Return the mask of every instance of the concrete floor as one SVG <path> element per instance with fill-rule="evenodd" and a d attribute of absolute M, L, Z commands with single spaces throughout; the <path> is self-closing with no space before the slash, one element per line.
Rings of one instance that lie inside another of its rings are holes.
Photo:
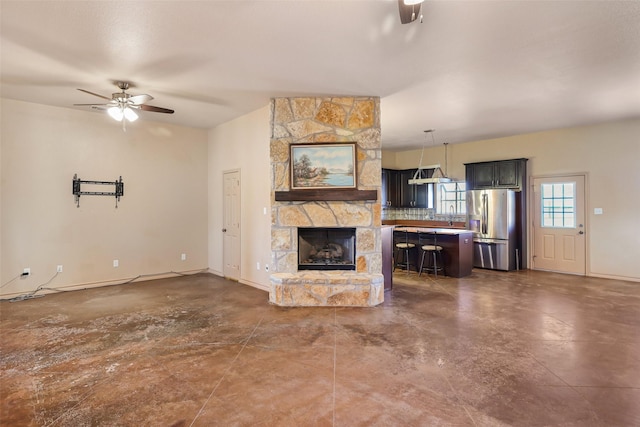
<path fill-rule="evenodd" d="M 281 308 L 268 305 L 268 293 L 207 274 L 50 295 L 33 300 L 0 303 L 1 426 L 375 426 L 640 426 L 640 284 L 528 271 L 508 273 L 476 270 L 466 279 L 422 277 L 397 271 L 394 290 L 387 294 L 383 305 L 373 308 Z"/>

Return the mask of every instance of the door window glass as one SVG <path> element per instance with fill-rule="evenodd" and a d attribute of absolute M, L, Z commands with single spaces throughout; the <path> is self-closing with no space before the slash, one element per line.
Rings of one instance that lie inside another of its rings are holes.
<path fill-rule="evenodd" d="M 575 182 L 569 182 L 565 183 L 555 183 L 541 184 L 541 193 L 542 220 L 541 227 L 565 228 L 575 228 L 576 224 L 575 195 Z"/>

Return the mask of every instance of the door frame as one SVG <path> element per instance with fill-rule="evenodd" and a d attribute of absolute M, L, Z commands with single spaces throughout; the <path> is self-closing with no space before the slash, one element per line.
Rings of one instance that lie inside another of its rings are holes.
<path fill-rule="evenodd" d="M 527 212 L 527 232 L 528 264 L 533 271 L 534 244 L 535 238 L 534 234 L 535 210 L 536 202 L 535 198 L 534 183 L 535 179 L 560 179 L 567 177 L 580 176 L 584 178 L 584 227 L 586 236 L 585 241 L 585 277 L 591 276 L 590 261 L 590 225 L 589 176 L 589 172 L 580 172 L 568 173 L 554 174 L 532 175 L 528 177 L 529 192 L 529 196 Z M 561 275 L 566 273 L 557 273 Z"/>

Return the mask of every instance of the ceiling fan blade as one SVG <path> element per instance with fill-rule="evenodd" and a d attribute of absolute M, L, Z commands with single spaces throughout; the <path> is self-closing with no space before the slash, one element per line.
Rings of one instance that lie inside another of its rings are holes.
<path fill-rule="evenodd" d="M 103 106 L 107 107 L 113 105 L 111 104 L 101 104 L 90 103 L 86 104 L 72 104 L 75 106 Z"/>
<path fill-rule="evenodd" d="M 78 88 L 77 90 L 84 92 L 88 94 L 90 94 L 101 98 L 104 99 L 111 101 L 113 99 L 109 97 L 108 97 L 98 94 L 82 89 L 80 89 Z"/>
<path fill-rule="evenodd" d="M 174 112 L 175 111 L 170 109 L 142 104 L 140 105 L 136 105 L 132 107 L 137 108 L 146 111 L 162 113 L 173 114 Z"/>
<path fill-rule="evenodd" d="M 150 101 L 154 99 L 153 97 L 147 94 L 143 94 L 139 95 L 131 96 L 128 99 L 129 102 L 131 102 L 136 105 L 144 104 L 146 102 Z"/>

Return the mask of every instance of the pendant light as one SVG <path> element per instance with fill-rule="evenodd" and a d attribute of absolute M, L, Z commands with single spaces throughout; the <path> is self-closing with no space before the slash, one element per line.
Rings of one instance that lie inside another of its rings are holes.
<path fill-rule="evenodd" d="M 413 178 L 408 180 L 408 184 L 418 185 L 434 183 L 447 183 L 452 181 L 442 170 L 439 163 L 437 164 L 422 166 L 422 162 L 427 138 L 425 135 L 425 142 L 423 142 L 419 166 L 414 175 Z M 436 131 L 433 129 L 424 130 L 425 134 L 430 133 L 434 148 L 435 146 L 435 139 L 433 133 Z M 433 173 L 431 177 L 426 177 L 426 170 L 433 170 Z M 447 144 L 445 144 L 445 164 L 447 160 Z"/>

